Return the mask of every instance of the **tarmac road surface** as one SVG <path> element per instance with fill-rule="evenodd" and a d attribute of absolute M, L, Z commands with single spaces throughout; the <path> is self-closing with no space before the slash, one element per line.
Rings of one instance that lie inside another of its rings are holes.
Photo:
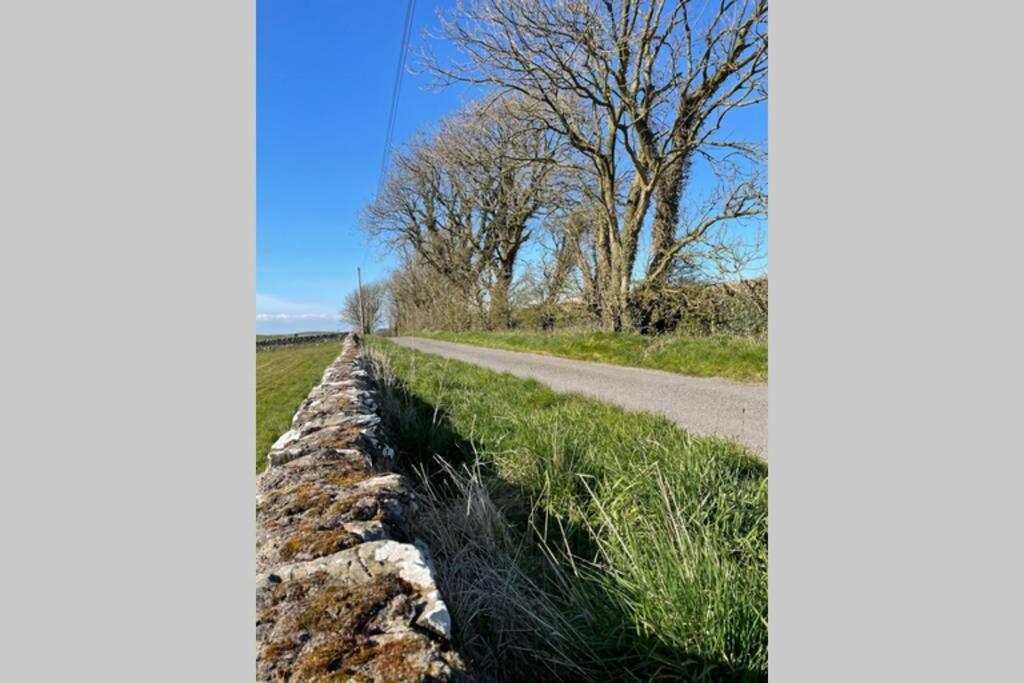
<path fill-rule="evenodd" d="M 767 461 L 768 383 L 740 383 L 719 378 L 692 377 L 661 371 L 574 360 L 538 354 L 508 351 L 412 337 L 397 337 L 390 340 L 402 346 L 542 382 L 556 391 L 578 393 L 612 403 L 627 409 L 665 415 L 691 433 L 723 436 L 742 443 Z"/>

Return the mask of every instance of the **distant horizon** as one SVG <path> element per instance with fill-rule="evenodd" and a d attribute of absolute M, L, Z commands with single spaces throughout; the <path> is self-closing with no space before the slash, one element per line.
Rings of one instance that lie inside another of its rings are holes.
<path fill-rule="evenodd" d="M 322 329 L 316 330 L 302 330 L 295 332 L 275 332 L 271 333 L 257 332 L 256 337 L 269 337 L 284 336 L 307 335 L 334 334 L 345 332 L 352 332 L 351 328 L 345 328 L 347 329 L 333 330 L 326 330 Z"/>

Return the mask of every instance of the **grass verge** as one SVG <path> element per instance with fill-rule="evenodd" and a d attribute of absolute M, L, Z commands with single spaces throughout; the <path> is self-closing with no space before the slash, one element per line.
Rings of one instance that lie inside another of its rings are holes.
<path fill-rule="evenodd" d="M 726 336 L 700 337 L 674 336 L 649 336 L 596 332 L 572 334 L 549 334 L 474 332 L 425 332 L 413 332 L 413 336 L 508 350 L 538 353 L 574 359 L 661 370 L 688 375 L 721 377 L 744 382 L 764 382 L 768 377 L 766 342 L 744 337 Z"/>
<path fill-rule="evenodd" d="M 435 557 L 441 588 L 453 614 L 459 646 L 486 680 L 765 680 L 767 676 L 767 466 L 740 446 L 719 439 L 689 435 L 664 418 L 632 412 L 578 396 L 555 393 L 540 384 L 370 339 L 370 356 L 381 388 L 380 403 L 391 438 L 419 479 L 421 506 L 418 528 Z"/>
<path fill-rule="evenodd" d="M 256 359 L 256 472 L 261 473 L 265 469 L 267 452 L 278 437 L 289 429 L 294 412 L 319 380 L 327 366 L 337 357 L 341 350 L 341 342 L 330 342 L 305 346 L 290 346 L 257 351 Z"/>

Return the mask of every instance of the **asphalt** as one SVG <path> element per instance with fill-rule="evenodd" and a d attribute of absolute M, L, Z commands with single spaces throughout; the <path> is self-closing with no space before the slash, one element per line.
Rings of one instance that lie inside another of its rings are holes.
<path fill-rule="evenodd" d="M 618 405 L 629 410 L 642 411 L 665 415 L 692 433 L 722 436 L 742 443 L 767 461 L 768 383 L 745 384 L 718 378 L 692 377 L 661 371 L 566 359 L 538 354 L 507 351 L 412 337 L 396 337 L 391 340 L 403 346 L 526 378 L 535 379 L 558 391 L 582 394 Z"/>

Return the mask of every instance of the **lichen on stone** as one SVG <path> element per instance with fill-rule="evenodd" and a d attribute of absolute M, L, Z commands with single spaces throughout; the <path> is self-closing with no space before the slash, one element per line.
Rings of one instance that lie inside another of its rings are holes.
<path fill-rule="evenodd" d="M 385 471 L 394 463 L 394 451 L 381 442 L 371 381 L 350 334 L 338 359 L 325 370 L 321 381 L 297 409 L 291 429 L 275 442 L 269 455 L 270 467 L 257 480 L 257 677 L 258 681 L 448 681 L 464 668 L 450 641 L 450 615 L 437 587 L 426 550 L 409 542 L 409 520 L 416 510 L 415 496 L 402 476 Z"/>

